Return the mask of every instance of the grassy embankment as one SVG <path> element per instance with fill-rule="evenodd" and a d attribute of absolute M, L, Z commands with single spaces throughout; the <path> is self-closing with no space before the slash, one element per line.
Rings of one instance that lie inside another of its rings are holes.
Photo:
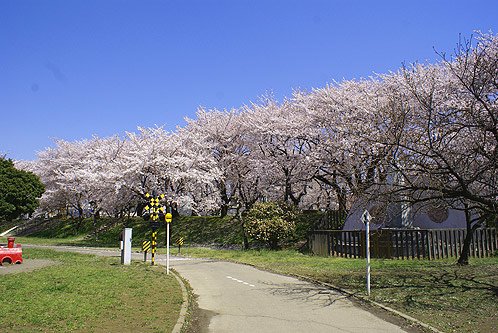
<path fill-rule="evenodd" d="M 145 221 L 141 218 L 134 218 L 121 220 L 110 218 L 103 218 L 98 221 L 96 239 L 92 219 L 85 219 L 78 226 L 78 221 L 69 219 L 45 221 L 40 229 L 16 237 L 17 241 L 21 243 L 39 244 L 114 247 L 119 246 L 119 237 L 124 227 L 133 227 L 133 246 L 139 247 L 142 241 L 151 237 L 150 222 Z M 170 226 L 172 242 L 182 236 L 187 244 L 205 244 L 221 246 L 226 246 L 242 243 L 240 228 L 236 221 L 229 217 L 224 218 L 214 217 L 180 217 L 174 219 Z M 165 247 L 166 232 L 165 223 L 163 223 L 158 231 L 159 247 Z M 2 225 L 0 231 L 7 230 L 7 226 Z"/>
<path fill-rule="evenodd" d="M 91 217 L 79 222 L 73 219 L 55 219 L 48 221 L 40 221 L 37 228 L 30 228 L 21 234 L 29 236 L 27 240 L 22 236 L 15 236 L 20 242 L 28 242 L 33 244 L 68 245 L 113 247 L 119 246 L 119 236 L 124 227 L 133 227 L 133 246 L 139 247 L 143 239 L 150 239 L 151 235 L 150 221 L 146 221 L 138 217 L 119 219 L 105 217 L 97 220 L 97 237 L 95 237 L 95 230 Z M 184 238 L 186 244 L 193 245 L 209 245 L 219 247 L 230 247 L 239 246 L 243 243 L 240 222 L 229 216 L 222 218 L 218 217 L 182 216 L 173 218 L 170 228 L 172 243 L 180 237 Z M 303 243 L 312 224 L 322 217 L 323 213 L 303 214 L 298 221 L 296 230 L 289 244 Z M 158 231 L 159 247 L 165 247 L 166 229 L 164 221 Z M 26 222 L 11 222 L 10 224 L 2 223 L 0 227 L 0 232 L 6 230 L 15 225 L 20 225 L 19 232 Z"/>
<path fill-rule="evenodd" d="M 152 332 L 170 332 L 176 323 L 182 302 L 181 288 L 174 277 L 166 274 L 163 267 L 154 267 L 137 263 L 127 266 L 119 265 L 119 258 L 107 258 L 47 250 L 24 248 L 23 255 L 25 262 L 35 259 L 49 259 L 56 262 L 55 265 L 42 268 L 31 272 L 0 275 L 0 326 L 4 332 L 120 332 L 129 331 Z"/>

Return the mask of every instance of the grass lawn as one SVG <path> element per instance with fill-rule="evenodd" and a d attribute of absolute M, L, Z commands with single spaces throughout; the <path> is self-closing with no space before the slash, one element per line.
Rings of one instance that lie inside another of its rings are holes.
<path fill-rule="evenodd" d="M 58 264 L 33 271 L 14 274 L 0 275 L 0 326 L 2 331 L 11 332 L 170 332 L 176 323 L 182 302 L 182 295 L 180 287 L 174 276 L 166 274 L 164 267 L 145 265 L 137 262 L 129 266 L 120 265 L 119 258 L 108 258 L 64 252 L 58 252 L 50 250 L 23 248 L 23 257 L 27 262 L 31 259 L 50 259 Z"/>
<path fill-rule="evenodd" d="M 371 299 L 405 313 L 446 332 L 498 332 L 498 257 L 479 259 L 471 259 L 471 264 L 466 267 L 455 266 L 455 260 L 420 261 L 414 260 L 372 260 L 372 284 Z M 340 287 L 365 296 L 365 259 L 328 258 L 308 256 L 294 251 L 249 251 L 215 250 L 200 248 L 190 248 L 182 250 L 190 256 L 215 258 L 241 262 L 279 273 L 304 276 Z M 174 255 L 178 250 L 171 250 Z"/>

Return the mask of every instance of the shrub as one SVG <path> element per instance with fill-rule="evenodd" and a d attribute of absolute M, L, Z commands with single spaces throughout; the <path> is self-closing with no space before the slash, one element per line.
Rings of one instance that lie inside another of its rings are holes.
<path fill-rule="evenodd" d="M 246 216 L 246 226 L 248 235 L 252 238 L 266 243 L 270 249 L 277 249 L 280 247 L 280 243 L 287 237 L 293 234 L 295 230 L 295 219 L 296 213 L 294 209 L 286 204 L 273 202 L 267 202 L 263 203 L 256 203 L 249 211 Z"/>

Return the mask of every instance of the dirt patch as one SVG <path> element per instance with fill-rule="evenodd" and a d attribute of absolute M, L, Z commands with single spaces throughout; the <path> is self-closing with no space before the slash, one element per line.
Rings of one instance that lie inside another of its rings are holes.
<path fill-rule="evenodd" d="M 209 331 L 208 327 L 212 318 L 218 314 L 212 311 L 199 308 L 196 300 L 195 300 L 192 311 L 191 320 L 186 333 L 208 333 Z M 196 294 L 195 299 L 199 298 Z"/>
<path fill-rule="evenodd" d="M 50 260 L 40 259 L 25 259 L 22 264 L 8 264 L 0 265 L 0 275 L 13 274 L 25 272 L 29 272 L 45 267 L 58 264 L 58 262 Z"/>

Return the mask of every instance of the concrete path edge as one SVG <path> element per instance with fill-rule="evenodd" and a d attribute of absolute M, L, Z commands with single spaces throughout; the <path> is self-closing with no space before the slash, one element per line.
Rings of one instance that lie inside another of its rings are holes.
<path fill-rule="evenodd" d="M 184 327 L 185 323 L 186 323 L 187 313 L 189 306 L 190 298 L 189 298 L 187 289 L 181 277 L 176 271 L 172 270 L 169 270 L 176 279 L 180 285 L 182 292 L 183 302 L 180 311 L 178 320 L 172 331 L 172 333 L 180 333 Z"/>
<path fill-rule="evenodd" d="M 425 328 L 435 333 L 446 333 L 441 331 L 436 328 L 406 314 L 374 301 L 368 298 L 348 290 L 339 287 L 332 284 L 313 279 L 309 277 L 303 276 L 296 274 L 283 274 L 283 273 L 274 271 L 270 269 L 265 269 L 252 264 L 244 263 L 233 260 L 222 260 L 226 261 L 249 266 L 253 267 L 260 270 L 267 271 L 272 273 L 294 277 L 300 280 L 307 281 L 315 284 L 324 286 L 335 290 L 344 294 L 362 301 L 367 302 L 373 305 L 381 308 L 395 315 L 403 318 L 407 320 Z"/>
<path fill-rule="evenodd" d="M 352 297 L 356 298 L 374 305 L 405 319 L 430 330 L 436 333 L 444 333 L 436 328 L 425 323 L 417 319 L 397 310 L 391 308 L 387 306 L 372 300 L 368 298 L 353 292 L 328 283 L 322 282 L 308 277 L 297 275 L 292 275 L 299 279 L 307 281 L 333 289 Z"/>
<path fill-rule="evenodd" d="M 435 333 L 444 333 L 436 328 L 406 314 L 374 301 L 368 298 L 348 290 L 339 287 L 332 284 L 316 280 L 308 277 L 295 274 L 289 274 L 301 280 L 328 287 L 335 290 L 347 295 L 374 305 L 403 318 L 414 323 L 430 330 Z M 254 267 L 261 269 L 255 266 Z"/>

